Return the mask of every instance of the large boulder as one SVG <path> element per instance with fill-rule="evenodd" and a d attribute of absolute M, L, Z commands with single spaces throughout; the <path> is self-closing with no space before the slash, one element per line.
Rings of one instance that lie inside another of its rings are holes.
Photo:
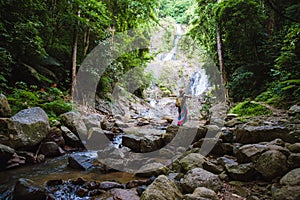
<path fill-rule="evenodd" d="M 94 113 L 83 117 L 83 120 L 88 130 L 91 128 L 96 127 L 101 127 L 101 122 L 104 118 L 105 117 L 101 115 L 96 113 Z"/>
<path fill-rule="evenodd" d="M 164 175 L 159 175 L 152 184 L 148 186 L 146 190 L 142 193 L 141 200 L 181 200 L 183 199 L 183 195 L 178 188 L 174 182 Z"/>
<path fill-rule="evenodd" d="M 70 129 L 65 126 L 61 126 L 62 135 L 65 141 L 65 145 L 66 144 L 73 147 L 82 147 L 82 143 L 79 137 L 73 133 Z"/>
<path fill-rule="evenodd" d="M 273 199 L 276 200 L 283 200 L 281 199 L 289 200 L 293 200 L 300 199 L 300 168 L 297 168 L 289 172 L 281 178 L 280 183 L 281 187 L 277 188 L 275 188 L 272 194 Z"/>
<path fill-rule="evenodd" d="M 262 142 L 266 142 L 274 140 L 278 138 L 282 139 L 282 140 L 287 142 L 294 143 L 298 141 L 298 139 L 291 134 L 289 129 L 287 127 L 283 126 L 274 126 L 266 125 L 260 126 L 248 125 L 244 125 L 241 127 L 239 127 L 233 130 L 234 133 L 236 137 L 236 142 L 244 144 L 252 144 Z"/>
<path fill-rule="evenodd" d="M 84 116 L 81 115 L 81 114 L 71 111 L 66 113 L 65 113 L 61 115 L 60 116 L 64 125 L 68 128 L 75 134 L 79 137 L 86 136 L 88 131 L 88 130 L 84 121 Z"/>
<path fill-rule="evenodd" d="M 190 193 L 194 191 L 197 187 L 205 187 L 210 189 L 214 191 L 217 191 L 221 189 L 222 183 L 218 176 L 201 168 L 195 168 L 191 170 L 187 172 L 187 173 L 184 177 L 181 183 L 182 185 L 183 190 L 188 193 Z"/>
<path fill-rule="evenodd" d="M 18 180 L 15 186 L 13 193 L 13 200 L 34 199 L 37 200 L 45 200 L 47 196 L 45 189 L 39 186 L 31 180 L 22 178 Z"/>
<path fill-rule="evenodd" d="M 1 140 L 0 143 L 7 145 L 15 149 L 18 148 L 31 148 L 39 144 L 42 140 L 46 138 L 50 128 L 47 114 L 42 109 L 38 107 L 26 109 L 19 112 L 8 120 L 8 132 L 6 136 L 6 140 Z"/>
<path fill-rule="evenodd" d="M 142 153 L 154 151 L 160 149 L 163 145 L 163 139 L 164 131 L 154 129 L 128 128 L 129 129 L 124 129 L 125 134 L 122 137 L 122 145 L 127 147 L 131 149 L 132 151 L 136 152 L 140 152 Z"/>
<path fill-rule="evenodd" d="M 258 159 L 255 165 L 255 169 L 260 173 L 261 173 L 264 178 L 268 179 L 272 179 L 277 177 L 278 176 L 284 175 L 287 171 L 288 170 L 287 165 L 287 156 L 282 153 L 276 150 L 269 150 L 265 152 L 258 158 Z"/>
<path fill-rule="evenodd" d="M 0 117 L 10 117 L 11 115 L 11 109 L 7 100 L 6 96 L 2 94 L 0 94 Z"/>

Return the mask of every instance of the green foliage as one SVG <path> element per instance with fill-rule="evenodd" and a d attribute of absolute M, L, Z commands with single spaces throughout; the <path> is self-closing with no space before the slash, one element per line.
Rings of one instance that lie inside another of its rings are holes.
<path fill-rule="evenodd" d="M 176 21 L 178 23 L 183 23 L 188 24 L 191 19 L 192 19 L 196 2 L 192 0 L 189 1 L 185 0 L 161 0 L 160 3 L 160 11 L 159 16 L 162 18 L 169 16 L 173 17 Z"/>
<path fill-rule="evenodd" d="M 49 118 L 58 119 L 59 115 L 72 109 L 72 104 L 65 101 L 64 98 L 65 95 L 57 88 L 53 87 L 45 89 L 43 88 L 38 90 L 37 86 L 33 85 L 27 86 L 27 84 L 23 82 L 17 82 L 11 94 L 8 95 L 8 100 L 10 104 L 12 110 L 12 114 L 15 114 L 21 110 L 26 109 L 32 107 L 40 107 L 44 109 L 48 115 Z"/>
<path fill-rule="evenodd" d="M 250 116 L 259 116 L 261 115 L 268 116 L 272 115 L 272 111 L 267 108 L 266 107 L 255 102 L 252 102 L 248 100 L 245 101 L 238 104 L 229 111 L 231 113 L 237 114 L 241 117 Z"/>
<path fill-rule="evenodd" d="M 245 97 L 251 97 L 255 84 L 254 85 L 255 80 L 254 73 L 250 71 L 248 71 L 241 67 L 242 68 L 237 69 L 236 73 L 232 75 L 232 80 L 228 85 L 229 90 L 230 92 L 230 96 L 234 96 L 236 100 L 237 99 L 242 99 Z"/>
<path fill-rule="evenodd" d="M 292 24 L 292 25 L 288 27 L 287 33 L 284 39 L 284 42 L 282 47 L 280 56 L 275 60 L 276 64 L 274 71 L 274 73 L 278 75 L 281 80 L 284 80 L 298 78 L 300 77 L 299 66 L 300 68 L 300 24 Z"/>
<path fill-rule="evenodd" d="M 47 103 L 44 103 L 40 105 L 45 111 L 48 115 L 49 117 L 56 118 L 62 114 L 72 110 L 72 104 L 66 102 L 61 99 L 57 100 L 55 100 L 51 102 Z"/>
<path fill-rule="evenodd" d="M 298 103 L 300 100 L 300 79 L 295 79 L 293 80 L 288 80 L 280 82 L 276 82 L 272 84 L 273 86 L 271 87 L 266 91 L 257 96 L 256 99 L 258 101 L 263 101 L 269 104 L 271 104 L 277 107 L 283 108 L 287 108 L 293 105 Z"/>

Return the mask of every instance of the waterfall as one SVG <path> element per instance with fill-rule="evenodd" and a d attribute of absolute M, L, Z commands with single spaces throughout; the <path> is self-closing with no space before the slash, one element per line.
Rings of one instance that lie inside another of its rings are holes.
<path fill-rule="evenodd" d="M 192 94 L 190 95 L 198 96 L 200 95 L 207 90 L 209 86 L 208 81 L 208 77 L 204 69 L 200 69 L 199 71 L 195 72 L 192 76 L 190 80 L 190 85 L 189 92 Z"/>
<path fill-rule="evenodd" d="M 177 51 L 178 47 L 178 43 L 183 33 L 183 31 L 180 24 L 176 24 L 176 35 L 174 41 L 174 46 L 170 52 L 163 58 L 163 61 L 166 61 L 175 60 L 175 58 Z"/>

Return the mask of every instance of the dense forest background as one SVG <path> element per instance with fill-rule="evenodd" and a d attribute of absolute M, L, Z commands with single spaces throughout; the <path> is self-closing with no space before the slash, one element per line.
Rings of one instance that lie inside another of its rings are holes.
<path fill-rule="evenodd" d="M 32 106 L 39 105 L 49 113 L 51 117 L 55 117 L 71 108 L 70 99 L 72 82 L 81 63 L 91 50 L 107 38 L 114 38 L 114 34 L 135 28 L 135 33 L 127 38 L 129 44 L 136 37 L 143 37 L 145 43 L 150 41 L 151 27 L 159 24 L 159 20 L 168 16 L 172 17 L 179 23 L 186 24 L 189 28 L 189 33 L 212 58 L 217 65 L 223 78 L 224 84 L 228 90 L 228 100 L 235 102 L 252 99 L 285 108 L 300 101 L 300 2 L 295 0 L 188 0 L 43 0 L 0 0 L 0 89 L 8 98 L 12 106 L 13 112 Z M 139 49 L 123 55 L 113 62 L 109 66 L 101 77 L 98 87 L 98 96 L 109 99 L 109 95 L 115 84 L 128 71 L 133 68 L 137 68 L 135 76 L 141 78 L 144 83 L 150 83 L 151 76 L 147 75 L 143 71 L 147 63 L 152 57 L 148 49 Z M 137 94 L 141 94 L 145 86 L 138 89 Z"/>

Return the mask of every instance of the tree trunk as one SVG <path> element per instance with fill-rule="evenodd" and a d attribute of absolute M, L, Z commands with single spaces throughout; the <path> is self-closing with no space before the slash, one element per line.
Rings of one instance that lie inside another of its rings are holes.
<path fill-rule="evenodd" d="M 89 47 L 89 46 L 90 30 L 87 26 L 84 31 L 83 46 L 83 56 L 84 58 L 87 54 Z"/>
<path fill-rule="evenodd" d="M 71 89 L 71 97 L 74 93 L 74 90 L 76 82 L 77 63 L 77 54 L 78 38 L 78 29 L 79 21 L 78 24 L 74 26 L 73 39 L 72 57 L 72 61 L 71 78 L 72 82 Z M 80 11 L 78 11 L 77 15 L 80 16 Z"/>
<path fill-rule="evenodd" d="M 228 83 L 226 71 L 224 66 L 223 53 L 222 35 L 220 27 L 220 26 L 218 23 L 217 30 L 217 42 L 218 58 L 220 70 L 221 76 L 221 83 L 225 89 L 225 97 L 224 97 L 226 102 L 230 102 L 229 100 L 229 96 L 227 86 Z M 217 0 L 218 3 L 222 1 L 223 0 Z"/>

